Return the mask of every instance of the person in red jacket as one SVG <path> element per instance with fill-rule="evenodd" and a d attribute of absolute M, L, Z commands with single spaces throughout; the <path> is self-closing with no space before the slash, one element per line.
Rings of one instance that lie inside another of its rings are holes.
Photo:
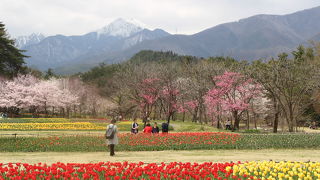
<path fill-rule="evenodd" d="M 148 123 L 144 129 L 143 132 L 146 133 L 150 133 L 151 135 L 152 131 L 152 128 L 150 124 Z"/>

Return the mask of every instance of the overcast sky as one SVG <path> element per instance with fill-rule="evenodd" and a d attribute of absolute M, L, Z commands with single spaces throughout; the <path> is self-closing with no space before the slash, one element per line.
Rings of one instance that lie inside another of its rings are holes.
<path fill-rule="evenodd" d="M 160 28 L 172 33 L 187 34 L 191 34 L 222 23 L 234 21 L 254 15 L 259 14 L 276 14 L 280 15 L 314 7 L 320 6 L 320 0 L 0 0 L 0 20 L 5 24 L 9 34 L 14 37 L 21 35 L 27 35 L 34 32 L 49 35 L 61 34 L 68 35 L 81 35 L 101 28 L 117 18 L 134 18 L 145 24 L 151 29 Z"/>

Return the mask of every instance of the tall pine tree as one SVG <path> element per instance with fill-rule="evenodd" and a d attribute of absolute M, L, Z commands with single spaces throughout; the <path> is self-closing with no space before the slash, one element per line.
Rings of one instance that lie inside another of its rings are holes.
<path fill-rule="evenodd" d="M 20 50 L 15 47 L 15 41 L 11 39 L 10 38 L 8 34 L 6 32 L 5 26 L 1 21 L 0 23 L 0 76 L 12 77 L 24 71 L 26 67 L 23 66 L 25 62 L 24 62 L 23 58 L 28 56 L 26 56 L 22 54 L 23 50 Z"/>

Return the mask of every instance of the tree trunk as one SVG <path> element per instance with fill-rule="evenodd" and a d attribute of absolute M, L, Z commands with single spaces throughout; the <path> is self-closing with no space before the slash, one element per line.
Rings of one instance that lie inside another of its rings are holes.
<path fill-rule="evenodd" d="M 80 104 L 79 106 L 79 113 L 80 119 L 82 116 L 82 109 Z"/>
<path fill-rule="evenodd" d="M 45 117 L 48 117 L 48 114 L 47 109 L 46 102 L 44 103 L 45 113 Z"/>
<path fill-rule="evenodd" d="M 192 122 L 197 122 L 197 120 L 198 108 L 197 106 L 194 110 L 193 115 Z"/>
<path fill-rule="evenodd" d="M 289 122 L 290 120 L 289 128 L 289 132 L 294 132 L 294 120 L 293 113 L 291 105 L 289 107 Z"/>
<path fill-rule="evenodd" d="M 160 106 L 159 115 L 159 119 L 162 119 L 163 105 Z"/>
<path fill-rule="evenodd" d="M 63 118 L 65 118 L 65 109 L 63 107 L 62 110 Z"/>
<path fill-rule="evenodd" d="M 220 116 L 218 114 L 217 121 L 217 129 L 220 129 L 221 128 L 220 121 Z"/>
<path fill-rule="evenodd" d="M 279 107 L 277 103 L 276 98 L 273 98 L 273 107 L 275 111 L 274 115 L 273 128 L 273 133 L 277 133 L 278 132 L 279 116 L 279 112 L 280 114 L 279 109 Z"/>
<path fill-rule="evenodd" d="M 257 129 L 257 121 L 256 114 L 254 114 L 254 124 L 256 131 Z"/>
<path fill-rule="evenodd" d="M 279 112 L 277 111 L 274 116 L 273 131 L 273 133 L 277 133 L 278 126 L 279 120 Z"/>
<path fill-rule="evenodd" d="M 246 125 L 248 130 L 250 129 L 250 117 L 248 109 L 246 112 L 247 117 L 247 121 Z"/>
<path fill-rule="evenodd" d="M 184 122 L 185 120 L 185 110 L 183 113 L 182 121 Z"/>
<path fill-rule="evenodd" d="M 74 117 L 76 117 L 76 105 L 74 105 Z"/>
<path fill-rule="evenodd" d="M 67 118 L 70 118 L 70 109 L 71 108 L 67 107 Z"/>
<path fill-rule="evenodd" d="M 155 104 L 153 111 L 154 112 L 153 116 L 153 120 L 155 120 L 157 116 L 157 106 Z"/>
<path fill-rule="evenodd" d="M 240 118 L 238 116 L 238 111 L 233 111 L 232 114 L 233 112 L 234 122 L 233 130 L 239 130 L 240 128 L 239 129 Z"/>
<path fill-rule="evenodd" d="M 198 115 L 199 118 L 198 119 L 201 125 L 203 123 L 202 120 L 202 107 L 200 105 L 199 110 L 199 114 L 198 112 L 199 116 Z"/>
<path fill-rule="evenodd" d="M 172 113 L 168 113 L 170 114 L 167 116 L 167 122 L 169 128 L 170 120 L 171 116 L 172 118 Z"/>

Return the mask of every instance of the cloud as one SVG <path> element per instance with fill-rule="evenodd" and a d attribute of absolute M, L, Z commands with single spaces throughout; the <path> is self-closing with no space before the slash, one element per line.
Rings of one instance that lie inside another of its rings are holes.
<path fill-rule="evenodd" d="M 70 35 L 78 35 L 87 33 L 105 26 L 113 20 L 120 17 L 127 18 L 134 18 L 146 24 L 151 28 L 161 28 L 172 33 L 186 33 L 188 34 L 195 33 L 218 24 L 237 20 L 257 14 L 285 14 L 308 8 L 314 7 L 319 5 L 319 0 L 248 0 L 180 0 L 118 0 L 114 1 L 108 0 L 32 0 L 1 0 L 0 13 L 1 21 L 5 23 L 9 33 L 14 36 L 29 34 L 33 32 L 40 32 L 49 35 L 61 34 Z"/>

